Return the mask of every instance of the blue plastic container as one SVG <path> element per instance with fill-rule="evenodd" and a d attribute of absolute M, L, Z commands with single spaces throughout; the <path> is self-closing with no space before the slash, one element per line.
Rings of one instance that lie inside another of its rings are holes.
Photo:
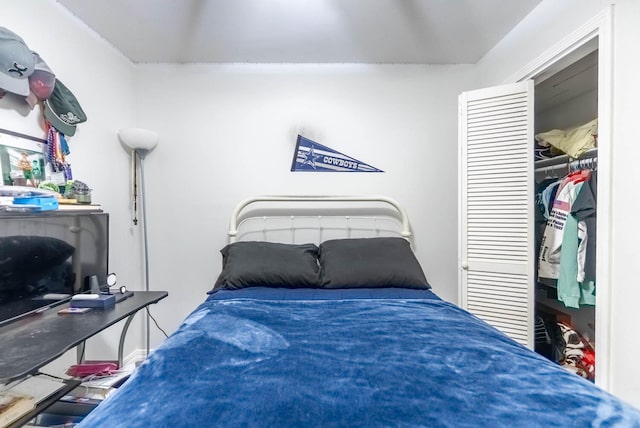
<path fill-rule="evenodd" d="M 58 199 L 54 196 L 32 196 L 28 197 L 14 197 L 13 203 L 17 205 L 33 205 L 41 207 L 41 211 L 52 210 L 57 210 L 59 206 Z"/>

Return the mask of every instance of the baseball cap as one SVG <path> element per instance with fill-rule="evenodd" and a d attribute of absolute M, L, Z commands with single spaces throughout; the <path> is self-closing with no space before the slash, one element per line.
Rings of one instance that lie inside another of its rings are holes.
<path fill-rule="evenodd" d="M 55 86 L 49 98 L 44 101 L 44 116 L 50 122 L 53 127 L 66 136 L 73 136 L 76 131 L 76 124 L 86 122 L 87 118 L 78 101 L 74 95 L 57 77 L 55 80 Z"/>
<path fill-rule="evenodd" d="M 38 102 L 47 99 L 53 92 L 55 85 L 55 75 L 38 53 L 33 52 L 36 61 L 33 73 L 28 77 L 30 92 L 29 94 L 25 99 L 29 106 L 33 109 Z"/>
<path fill-rule="evenodd" d="M 24 96 L 29 96 L 29 88 L 28 77 L 33 73 L 35 64 L 35 59 L 33 54 L 24 41 L 16 34 L 4 27 L 0 27 L 0 86 L 3 90 Z"/>

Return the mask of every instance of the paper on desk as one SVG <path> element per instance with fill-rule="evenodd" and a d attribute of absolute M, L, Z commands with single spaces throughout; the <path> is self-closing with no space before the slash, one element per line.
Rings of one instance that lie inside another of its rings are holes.
<path fill-rule="evenodd" d="M 65 386 L 62 380 L 49 377 L 45 375 L 36 375 L 28 377 L 12 386 L 9 390 L 13 392 L 33 397 L 35 402 L 39 403 Z"/>

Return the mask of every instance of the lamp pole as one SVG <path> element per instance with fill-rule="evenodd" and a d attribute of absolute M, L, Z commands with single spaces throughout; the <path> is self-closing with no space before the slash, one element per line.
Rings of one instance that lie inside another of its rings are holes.
<path fill-rule="evenodd" d="M 134 150 L 133 155 L 139 157 L 141 193 L 142 211 L 143 235 L 144 270 L 145 272 L 145 291 L 150 291 L 149 270 L 148 241 L 146 207 L 145 181 L 144 164 L 144 159 L 147 153 L 147 150 Z M 150 316 L 147 307 L 146 316 L 146 356 L 148 356 L 150 351 Z"/>
<path fill-rule="evenodd" d="M 132 160 L 132 187 L 134 208 L 134 225 L 137 225 L 137 169 L 136 160 L 139 160 L 140 176 L 140 194 L 142 209 L 142 224 L 143 228 L 142 232 L 143 244 L 144 272 L 145 291 L 150 291 L 148 242 L 145 187 L 144 160 L 149 151 L 153 150 L 158 142 L 158 134 L 152 131 L 140 128 L 126 128 L 118 131 L 118 135 L 122 144 L 131 150 Z M 150 315 L 147 307 L 146 320 L 146 357 L 150 352 Z"/>

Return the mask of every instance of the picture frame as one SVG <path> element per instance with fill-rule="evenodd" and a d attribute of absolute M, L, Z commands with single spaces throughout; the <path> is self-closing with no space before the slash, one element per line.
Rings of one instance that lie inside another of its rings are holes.
<path fill-rule="evenodd" d="M 0 128 L 0 173 L 2 177 L 2 185 L 9 186 L 25 186 L 37 188 L 40 183 L 45 180 L 46 173 L 45 168 L 47 164 L 45 155 L 45 151 L 47 144 L 46 140 L 12 131 Z"/>

